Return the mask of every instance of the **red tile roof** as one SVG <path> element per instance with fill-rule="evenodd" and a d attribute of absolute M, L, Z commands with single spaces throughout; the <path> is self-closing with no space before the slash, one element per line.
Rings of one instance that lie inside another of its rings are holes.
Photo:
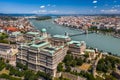
<path fill-rule="evenodd" d="M 18 29 L 14 27 L 9 27 L 5 28 L 5 30 L 12 31 L 13 32 L 18 31 Z"/>

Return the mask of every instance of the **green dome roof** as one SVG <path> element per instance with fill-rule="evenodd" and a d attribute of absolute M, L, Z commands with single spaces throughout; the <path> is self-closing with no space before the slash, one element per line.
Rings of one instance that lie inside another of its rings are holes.
<path fill-rule="evenodd" d="M 44 27 L 41 31 L 42 32 L 46 32 L 47 31 Z"/>

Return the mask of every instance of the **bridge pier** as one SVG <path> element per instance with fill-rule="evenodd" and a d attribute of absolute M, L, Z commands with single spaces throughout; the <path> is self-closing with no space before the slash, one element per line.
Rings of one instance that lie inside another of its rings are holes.
<path fill-rule="evenodd" d="M 88 34 L 88 30 L 85 30 L 85 34 Z"/>

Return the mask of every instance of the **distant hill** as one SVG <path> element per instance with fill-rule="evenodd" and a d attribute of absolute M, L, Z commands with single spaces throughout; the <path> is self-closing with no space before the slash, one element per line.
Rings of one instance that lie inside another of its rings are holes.
<path fill-rule="evenodd" d="M 0 13 L 0 16 L 17 16 L 15 17 L 22 16 L 120 16 L 120 14 L 12 14 Z"/>
<path fill-rule="evenodd" d="M 16 16 L 14 17 L 23 16 L 35 16 L 37 14 L 8 14 L 0 13 L 0 16 Z"/>
<path fill-rule="evenodd" d="M 50 16 L 35 16 L 37 17 L 36 20 L 45 20 L 52 19 L 52 17 Z"/>

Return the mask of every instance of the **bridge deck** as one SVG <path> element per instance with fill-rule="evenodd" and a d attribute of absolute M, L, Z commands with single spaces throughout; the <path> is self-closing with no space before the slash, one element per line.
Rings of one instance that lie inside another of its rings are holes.
<path fill-rule="evenodd" d="M 72 34 L 69 35 L 70 37 L 75 36 L 81 35 L 90 34 L 94 32 L 87 32 L 89 33 L 83 32 L 82 33 Z"/>

